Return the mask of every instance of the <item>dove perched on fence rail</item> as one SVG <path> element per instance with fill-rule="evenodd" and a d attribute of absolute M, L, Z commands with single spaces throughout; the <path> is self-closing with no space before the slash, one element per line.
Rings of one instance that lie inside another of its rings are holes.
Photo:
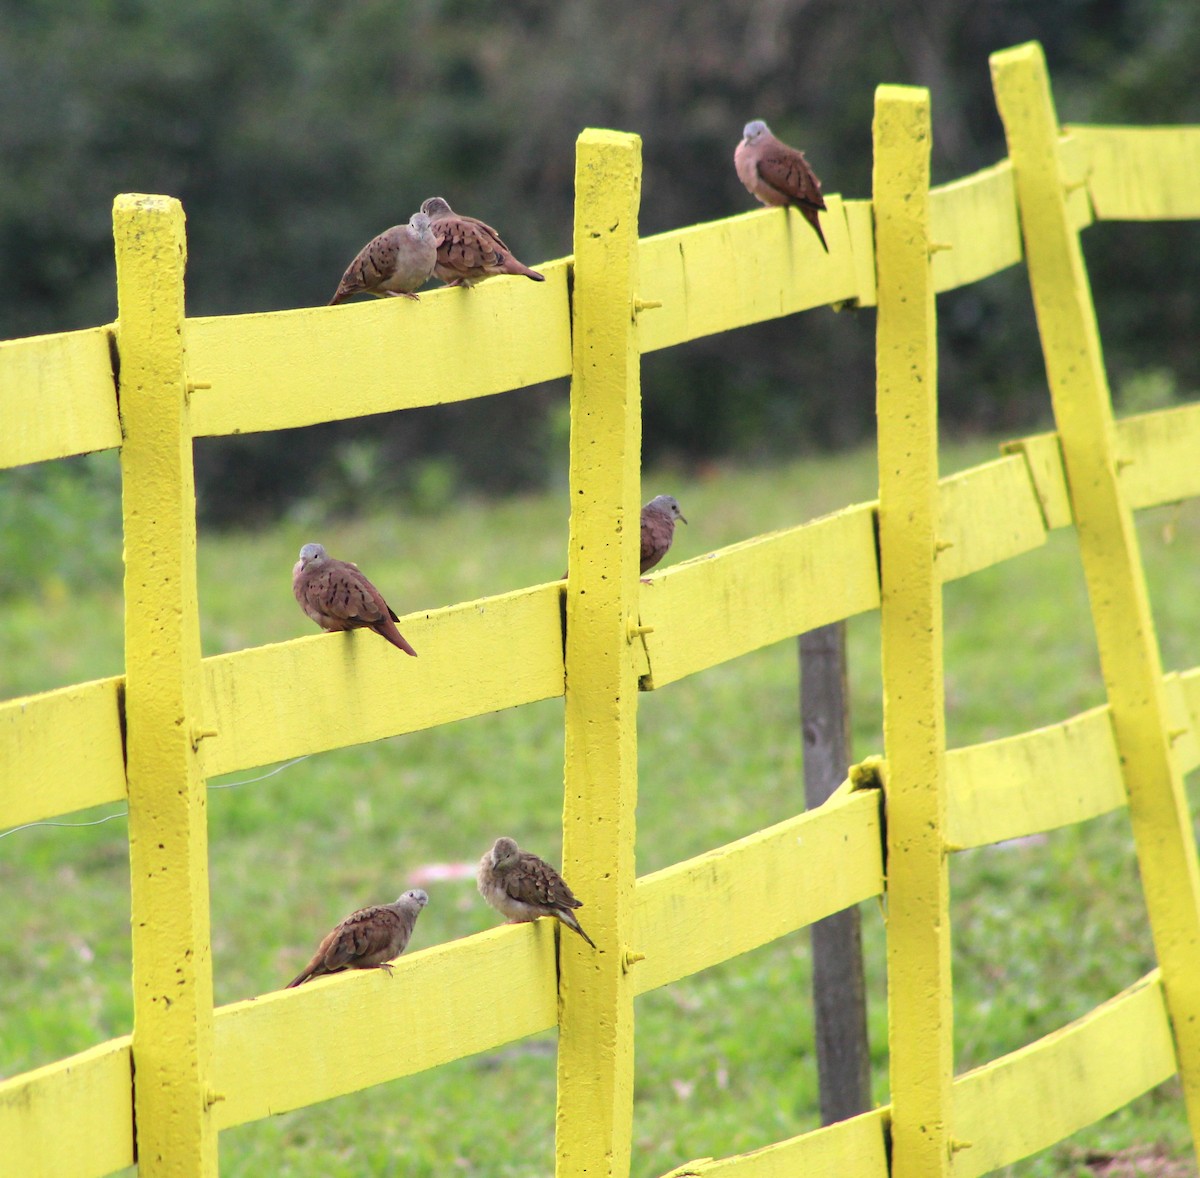
<path fill-rule="evenodd" d="M 583 906 L 556 870 L 536 855 L 521 850 L 513 839 L 501 836 L 480 860 L 477 876 L 478 888 L 484 899 L 510 922 L 516 923 L 533 921 L 542 916 L 553 916 L 577 933 L 594 949 L 595 944 L 581 926 L 573 911 Z"/>
<path fill-rule="evenodd" d="M 544 275 L 526 266 L 516 258 L 494 228 L 479 219 L 455 213 L 442 197 L 430 197 L 423 202 L 420 210 L 430 218 L 433 235 L 437 244 L 437 256 L 434 271 L 437 277 L 450 286 L 469 286 L 490 276 L 501 274 L 521 275 L 539 282 L 544 281 Z"/>
<path fill-rule="evenodd" d="M 293 570 L 293 592 L 304 613 L 325 630 L 334 632 L 368 627 L 414 658 L 417 653 L 400 633 L 396 625 L 398 618 L 376 588 L 354 563 L 330 558 L 321 544 L 310 543 L 303 546 Z"/>
<path fill-rule="evenodd" d="M 428 894 L 421 888 L 404 892 L 394 903 L 367 907 L 353 912 L 337 925 L 323 940 L 307 966 L 284 988 L 294 988 L 315 977 L 355 969 L 380 968 L 391 974 L 390 960 L 402 954 L 410 939 L 420 912 L 428 901 Z"/>
<path fill-rule="evenodd" d="M 734 158 L 737 175 L 747 190 L 763 204 L 769 206 L 795 205 L 814 229 L 826 253 L 828 248 L 817 214 L 826 208 L 818 178 L 809 165 L 803 152 L 786 145 L 774 136 L 764 121 L 755 120 L 746 124 L 743 138 L 736 148 Z"/>

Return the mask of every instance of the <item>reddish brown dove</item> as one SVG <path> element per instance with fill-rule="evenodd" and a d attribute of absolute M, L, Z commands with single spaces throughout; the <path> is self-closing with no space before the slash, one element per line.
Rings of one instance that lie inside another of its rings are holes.
<path fill-rule="evenodd" d="M 382 968 L 390 975 L 393 967 L 388 963 L 403 952 L 409 941 L 421 910 L 428 902 L 428 895 L 422 888 L 404 892 L 395 903 L 368 907 L 355 911 L 338 924 L 323 940 L 306 967 L 286 988 L 294 988 L 315 977 L 353 969 Z"/>
<path fill-rule="evenodd" d="M 418 299 L 414 291 L 432 276 L 437 256 L 437 248 L 427 215 L 419 212 L 412 215 L 407 225 L 393 226 L 368 242 L 349 265 L 329 305 L 336 305 L 360 292 L 382 297 L 392 295 Z"/>
<path fill-rule="evenodd" d="M 415 657 L 416 652 L 403 637 L 395 624 L 399 620 L 379 592 L 355 564 L 330 558 L 321 544 L 310 543 L 303 546 L 293 570 L 293 589 L 295 597 L 306 614 L 326 631 L 333 632 L 369 627 L 404 652 Z"/>
<path fill-rule="evenodd" d="M 442 197 L 430 197 L 423 202 L 420 210 L 430 218 L 433 235 L 437 244 L 437 256 L 434 271 L 437 277 L 450 286 L 469 286 L 492 275 L 502 274 L 521 275 L 539 282 L 544 281 L 544 276 L 517 260 L 494 228 L 477 219 L 455 213 Z"/>
<path fill-rule="evenodd" d="M 827 253 L 828 249 L 817 214 L 826 208 L 821 192 L 820 181 L 807 162 L 803 152 L 784 144 L 773 135 L 765 122 L 756 119 L 746 124 L 743 137 L 735 151 L 735 165 L 738 177 L 749 192 L 763 204 L 769 206 L 795 205 L 815 230 Z"/>
<path fill-rule="evenodd" d="M 676 520 L 687 522 L 675 497 L 667 495 L 658 495 L 644 506 L 641 513 L 641 537 L 640 572 L 645 573 L 659 563 L 671 546 Z"/>
<path fill-rule="evenodd" d="M 583 906 L 555 869 L 535 855 L 520 850 L 513 839 L 501 836 L 481 859 L 477 873 L 478 889 L 485 900 L 511 923 L 530 922 L 542 916 L 553 916 L 576 932 L 594 949 L 595 945 L 574 916 L 573 910 Z"/>

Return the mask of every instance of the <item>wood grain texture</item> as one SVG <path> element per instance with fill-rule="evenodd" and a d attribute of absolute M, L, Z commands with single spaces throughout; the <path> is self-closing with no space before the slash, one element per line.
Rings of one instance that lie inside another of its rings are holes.
<path fill-rule="evenodd" d="M 873 186 L 876 228 L 878 318 L 876 341 L 882 656 L 887 809 L 889 1030 L 894 1178 L 937 1178 L 948 1174 L 953 1033 L 947 859 L 944 851 L 945 795 L 945 712 L 943 666 L 942 577 L 937 564 L 941 535 L 938 469 L 936 312 L 931 268 L 929 202 L 931 119 L 929 91 L 911 87 L 879 86 L 875 97 Z"/>
<path fill-rule="evenodd" d="M 1087 158 L 1087 188 L 1098 220 L 1200 220 L 1200 188 L 1195 181 L 1200 172 L 1200 126 L 1128 127 L 1073 125 L 1066 129 L 1081 146 Z"/>
<path fill-rule="evenodd" d="M 121 435 L 110 345 L 112 330 L 109 326 L 0 342 L 0 404 L 4 425 L 0 432 L 0 469 L 118 447 Z"/>
<path fill-rule="evenodd" d="M 123 677 L 111 677 L 0 703 L 0 780 L 7 785 L 0 792 L 0 829 L 54 817 L 104 803 L 126 800 L 126 783 L 123 738 Z"/>
<path fill-rule="evenodd" d="M 445 289 L 425 292 L 419 302 L 393 298 L 344 306 L 186 320 L 185 331 L 189 370 L 194 379 L 212 385 L 192 393 L 192 421 L 196 437 L 260 432 L 489 395 L 570 374 L 571 336 L 566 260 L 543 265 L 545 283 L 490 281 L 473 290 Z"/>
<path fill-rule="evenodd" d="M 126 743 L 133 976 L 135 1103 L 140 1178 L 217 1178 L 217 1136 L 207 1100 L 211 1064 L 213 996 L 209 907 L 207 793 L 198 758 L 201 694 L 194 470 L 182 332 L 186 246 L 182 205 L 171 197 L 129 194 L 117 197 L 113 210 L 119 316 L 122 503 L 125 569 L 124 598 Z"/>
<path fill-rule="evenodd" d="M 953 1178 L 972 1178 L 997 1170 L 1067 1137 L 1121 1107 L 1175 1073 L 1175 1055 L 1159 971 L 1155 971 L 1078 1020 L 1028 1046 L 965 1074 L 954 1083 L 954 1122 L 958 1148 L 954 1157 Z"/>
<path fill-rule="evenodd" d="M 1072 824 L 1126 806 L 1127 799 L 1107 704 L 1058 723 L 1018 735 L 949 751 L 946 760 L 948 791 L 946 846 L 952 850 L 963 850 Z"/>
<path fill-rule="evenodd" d="M 1020 457 L 1010 456 L 940 479 L 937 569 L 943 583 L 1012 558 L 1045 544 L 1046 530 L 1037 494 L 1025 462 Z"/>
<path fill-rule="evenodd" d="M 933 188 L 930 193 L 930 232 L 934 247 L 932 270 L 935 289 L 940 292 L 965 286 L 1008 268 L 1021 260 L 1022 250 L 1011 165 L 1005 160 L 993 166 L 951 183 Z"/>
<path fill-rule="evenodd" d="M 204 659 L 204 725 L 216 732 L 201 743 L 206 774 L 212 776 L 314 752 L 380 739 L 563 694 L 563 666 L 557 582 L 404 617 L 398 623 L 422 656 L 408 659 L 368 630 L 313 636 Z"/>
<path fill-rule="evenodd" d="M 671 1171 L 663 1178 L 794 1178 L 798 1175 L 835 1175 L 839 1178 L 889 1178 L 887 1137 L 889 1110 L 883 1107 L 828 1127 L 817 1130 L 746 1153 L 719 1159 L 703 1158 L 692 1161 Z"/>
<path fill-rule="evenodd" d="M 1116 449 L 1121 490 L 1129 505 L 1134 510 L 1197 496 L 1200 490 L 1200 404 L 1190 404 L 1122 418 L 1116 424 Z"/>
<path fill-rule="evenodd" d="M 1144 896 L 1175 1035 L 1185 1104 L 1194 1141 L 1200 1139 L 1200 870 L 1189 805 L 1170 739 L 1171 720 L 1163 679 L 1161 659 L 1133 514 L 1120 485 L 1112 405 L 1088 275 L 1079 239 L 1067 210 L 1058 149 L 1058 124 L 1043 52 L 1035 43 L 991 55 L 994 87 L 1016 176 L 1029 275 L 1051 397 L 1075 519 L 1099 657 L 1129 800 L 1129 809 Z"/>
<path fill-rule="evenodd" d="M 830 622 L 879 607 L 879 589 L 874 530 L 874 504 L 862 504 L 793 528 L 760 536 L 672 566 L 655 575 L 651 584 L 640 586 L 639 622 L 654 629 L 643 637 L 651 669 L 641 684 L 646 689 L 656 688 L 755 649 Z"/>
<path fill-rule="evenodd" d="M 1072 525 L 1073 519 L 1069 492 L 1066 481 L 1058 435 L 1051 432 L 1003 443 L 1000 449 L 1007 454 L 1020 455 L 1026 463 L 1042 514 L 1045 527 L 1049 530 Z"/>
<path fill-rule="evenodd" d="M 381 970 L 353 971 L 219 1008 L 215 1015 L 214 1089 L 223 1097 L 213 1108 L 221 1129 L 326 1100 L 500 1046 L 554 1026 L 557 1020 L 555 945 L 556 922 L 540 921 L 529 924 L 501 926 L 476 935 L 411 954 L 395 961 L 391 977 Z"/>
<path fill-rule="evenodd" d="M 859 297 L 860 267 L 852 250 L 840 197 L 829 195 L 823 221 L 831 253 L 826 254 L 814 245 L 812 229 L 796 209 L 765 209 L 644 238 L 640 246 L 638 295 L 644 300 L 661 302 L 662 306 L 644 311 L 639 317 L 641 351 L 647 352 L 739 327 Z"/>
<path fill-rule="evenodd" d="M 631 931 L 636 869 L 636 811 L 638 778 L 636 642 L 629 625 L 636 619 L 639 586 L 641 493 L 640 482 L 641 418 L 638 294 L 640 262 L 637 231 L 642 175 L 641 140 L 635 135 L 587 129 L 577 139 L 575 177 L 573 327 L 569 485 L 571 505 L 566 598 L 564 744 L 563 873 L 585 904 L 586 924 L 596 950 L 572 936 L 561 948 L 556 1148 L 556 1178 L 624 1178 L 628 1173 L 632 1144 L 634 1032 L 633 990 L 624 962 Z"/>
<path fill-rule="evenodd" d="M 630 969 L 636 992 L 640 994 L 742 954 L 881 892 L 883 887 L 882 838 L 880 799 L 878 791 L 838 792 L 821 807 L 694 858 L 642 877 L 637 884 L 632 949 L 647 955 Z"/>
<path fill-rule="evenodd" d="M 131 1039 L 128 1035 L 0 1082 L 0 1150 L 4 1172 L 26 1178 L 98 1178 L 134 1164 Z"/>

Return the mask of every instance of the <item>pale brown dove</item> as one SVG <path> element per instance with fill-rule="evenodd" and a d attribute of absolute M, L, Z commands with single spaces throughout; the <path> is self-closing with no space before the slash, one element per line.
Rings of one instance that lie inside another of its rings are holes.
<path fill-rule="evenodd" d="M 572 910 L 583 906 L 555 869 L 534 854 L 521 851 L 513 839 L 501 836 L 480 860 L 477 875 L 478 889 L 485 900 L 511 923 L 530 922 L 542 916 L 553 916 L 576 932 L 594 949 L 595 945 L 579 923 Z"/>
<path fill-rule="evenodd" d="M 403 952 L 409 941 L 421 910 L 428 903 L 428 895 L 422 888 L 404 892 L 395 903 L 367 907 L 354 912 L 338 924 L 323 940 L 307 966 L 284 988 L 294 988 L 315 977 L 353 969 L 382 968 L 390 975 L 393 967 L 388 963 Z"/>
<path fill-rule="evenodd" d="M 646 504 L 641 510 L 641 533 L 640 572 L 645 573 L 659 563 L 671 546 L 676 520 L 687 522 L 676 499 L 669 495 L 659 495 Z"/>
<path fill-rule="evenodd" d="M 303 546 L 293 570 L 293 589 L 295 597 L 306 614 L 326 631 L 335 632 L 368 627 L 409 655 L 416 656 L 416 652 L 400 633 L 396 625 L 398 618 L 374 586 L 354 563 L 329 558 L 322 544 L 310 543 Z"/>
<path fill-rule="evenodd" d="M 383 232 L 366 244 L 347 268 L 329 305 L 336 305 L 360 292 L 382 297 L 393 295 L 416 299 L 415 290 L 431 277 L 437 257 L 437 247 L 428 216 L 420 212 L 412 214 L 407 225 L 396 225 Z"/>
<path fill-rule="evenodd" d="M 477 219 L 455 213 L 442 197 L 431 197 L 422 202 L 421 211 L 429 217 L 438 249 L 433 273 L 449 286 L 469 286 L 490 276 L 500 274 L 521 275 L 539 282 L 544 281 L 544 276 L 526 266 L 515 257 L 494 228 Z"/>
<path fill-rule="evenodd" d="M 828 248 L 817 214 L 826 208 L 818 178 L 809 165 L 803 152 L 784 144 L 773 135 L 764 120 L 754 120 L 745 125 L 743 138 L 736 147 L 734 159 L 737 175 L 747 190 L 763 204 L 769 206 L 795 205 L 815 230 L 826 252 Z"/>

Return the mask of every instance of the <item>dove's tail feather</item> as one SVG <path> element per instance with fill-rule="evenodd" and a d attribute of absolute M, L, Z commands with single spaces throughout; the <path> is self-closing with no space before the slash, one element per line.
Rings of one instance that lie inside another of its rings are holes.
<path fill-rule="evenodd" d="M 815 230 L 826 253 L 830 252 L 820 224 L 817 210 L 806 205 L 801 204 L 799 207 L 802 214 Z"/>
<path fill-rule="evenodd" d="M 596 945 L 584 930 L 575 916 L 569 909 L 557 909 L 555 914 L 557 915 L 561 922 L 565 924 L 580 935 L 593 949 L 596 949 Z"/>
<path fill-rule="evenodd" d="M 413 657 L 417 657 L 417 653 L 399 631 L 395 623 L 391 618 L 385 617 L 371 627 L 374 631 L 398 648 Z"/>
<path fill-rule="evenodd" d="M 532 280 L 540 282 L 545 281 L 545 276 L 527 266 L 511 255 L 509 255 L 503 267 L 505 273 L 524 276 Z"/>

